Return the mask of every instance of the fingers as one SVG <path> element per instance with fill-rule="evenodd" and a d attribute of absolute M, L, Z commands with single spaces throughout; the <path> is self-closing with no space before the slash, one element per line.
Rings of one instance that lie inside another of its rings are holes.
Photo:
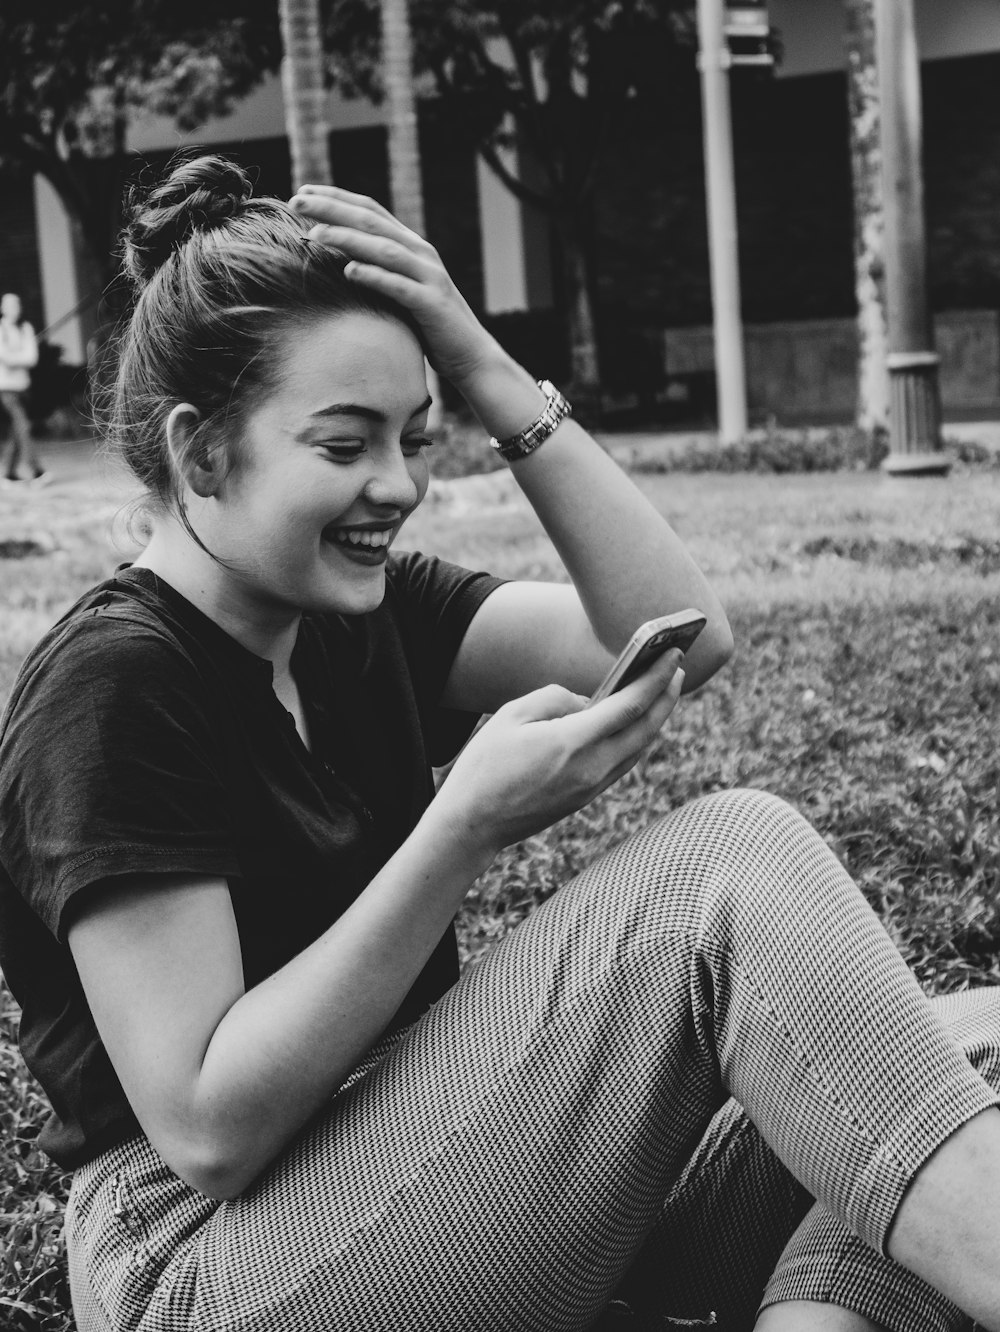
<path fill-rule="evenodd" d="M 683 681 L 683 671 L 679 668 L 684 655 L 677 649 L 672 649 L 657 660 L 640 676 L 622 689 L 588 708 L 588 716 L 593 725 L 595 739 L 606 737 L 642 722 L 669 688 L 679 693 L 679 683 L 675 688 L 674 683 L 677 676 Z"/>
<path fill-rule="evenodd" d="M 393 238 L 362 233 L 350 227 L 321 223 L 311 228 L 308 234 L 310 239 L 337 249 L 362 265 L 375 267 L 398 274 L 418 282 L 425 281 L 433 275 L 433 269 L 426 259 L 416 254 Z"/>
<path fill-rule="evenodd" d="M 382 205 L 371 197 L 352 192 L 338 186 L 305 184 L 300 187 L 295 196 L 306 195 L 311 196 L 310 205 L 325 200 L 354 206 L 380 215 L 385 218 L 395 222 L 394 216 Z"/>
<path fill-rule="evenodd" d="M 684 671 L 678 668 L 668 685 L 644 714 L 634 722 L 594 745 L 595 758 L 607 767 L 608 775 L 602 786 L 603 790 L 632 768 L 641 755 L 661 733 L 679 700 L 684 679 Z"/>
<path fill-rule="evenodd" d="M 561 686 L 552 684 L 515 699 L 501 709 L 510 719 L 519 723 L 551 720 L 580 713 L 587 707 L 588 699 Z"/>
<path fill-rule="evenodd" d="M 303 186 L 290 201 L 290 207 L 299 214 L 316 219 L 320 224 L 347 229 L 351 232 L 391 238 L 408 249 L 432 251 L 432 246 L 417 233 L 408 228 L 383 207 L 365 196 L 357 195 L 335 187 Z"/>

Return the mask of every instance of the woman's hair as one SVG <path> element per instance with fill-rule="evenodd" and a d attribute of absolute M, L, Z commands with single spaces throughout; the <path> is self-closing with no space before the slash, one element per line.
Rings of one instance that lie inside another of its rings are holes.
<path fill-rule="evenodd" d="M 283 333 L 304 323 L 337 314 L 364 313 L 399 319 L 413 329 L 411 316 L 394 302 L 362 289 L 344 277 L 345 256 L 305 237 L 310 225 L 277 198 L 252 198 L 252 186 L 243 168 L 222 156 L 172 159 L 163 178 L 144 194 L 136 187 L 128 193 L 122 241 L 122 267 L 133 288 L 133 301 L 105 359 L 95 405 L 111 451 L 121 457 L 155 500 L 176 512 L 191 532 L 180 498 L 180 475 L 167 447 L 166 420 L 177 403 L 191 402 L 200 416 L 185 445 L 192 457 L 227 448 L 248 413 L 277 385 L 283 370 Z"/>

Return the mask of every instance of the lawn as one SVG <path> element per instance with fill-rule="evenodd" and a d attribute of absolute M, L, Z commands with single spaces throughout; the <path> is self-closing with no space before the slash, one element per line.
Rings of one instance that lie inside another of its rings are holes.
<path fill-rule="evenodd" d="M 506 852 L 474 888 L 459 919 L 464 955 L 473 960 L 594 854 L 647 820 L 702 792 L 743 784 L 786 796 L 809 816 L 848 865 L 928 991 L 1000 983 L 1000 761 L 995 743 L 1000 697 L 1000 470 L 959 466 L 948 480 L 890 479 L 860 471 L 809 475 L 687 474 L 637 475 L 636 480 L 687 541 L 727 605 L 739 647 L 723 675 L 679 707 L 668 733 L 629 775 L 579 814 Z M 124 497 L 85 470 L 19 503 L 0 493 L 0 551 L 19 556 L 0 560 L 0 699 L 6 696 L 17 662 L 38 635 L 79 592 L 129 555 L 127 540 L 116 553 L 106 535 Z M 0 1119 L 6 1149 L 0 1163 L 0 1240 L 7 1257 L 0 1270 L 0 1327 L 68 1332 L 58 1235 L 65 1182 L 31 1147 L 43 1106 L 13 1047 L 16 1014 L 8 997 L 0 993 Z M 408 542 L 464 563 L 516 577 L 559 577 L 551 548 L 505 473 L 438 485 L 410 525 Z"/>

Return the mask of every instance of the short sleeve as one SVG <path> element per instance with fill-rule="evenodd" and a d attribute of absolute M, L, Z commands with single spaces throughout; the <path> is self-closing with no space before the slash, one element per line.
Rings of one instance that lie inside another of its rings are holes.
<path fill-rule="evenodd" d="M 10 879 L 53 934 L 64 938 L 66 907 L 81 890 L 107 877 L 154 871 L 233 875 L 239 870 L 227 812 L 221 752 L 195 666 L 173 642 L 150 626 L 109 616 L 94 616 L 74 623 L 16 683 L 0 740 L 0 858 Z"/>
<path fill-rule="evenodd" d="M 390 556 L 389 582 L 407 658 L 423 720 L 431 762 L 437 767 L 451 760 L 474 729 L 478 715 L 440 707 L 440 699 L 459 648 L 470 623 L 487 597 L 506 581 L 487 573 L 469 570 L 443 560 L 415 552 L 406 552 Z"/>

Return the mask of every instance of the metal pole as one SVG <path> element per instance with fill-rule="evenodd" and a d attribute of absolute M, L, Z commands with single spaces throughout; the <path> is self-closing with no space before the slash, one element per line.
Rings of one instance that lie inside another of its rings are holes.
<path fill-rule="evenodd" d="M 728 73 L 730 60 L 724 34 L 723 0 L 698 0 L 699 64 L 701 79 L 706 187 L 718 410 L 719 436 L 722 443 L 738 442 L 748 432 L 744 357 L 741 320 L 734 167 Z"/>
<path fill-rule="evenodd" d="M 951 465 L 941 446 L 938 359 L 933 346 L 933 332 L 926 294 L 926 247 L 921 153 L 922 137 L 919 58 L 912 0 L 876 0 L 875 6 L 885 227 L 886 293 L 890 348 L 887 360 L 890 379 L 890 453 L 883 466 L 889 474 L 945 474 Z"/>

